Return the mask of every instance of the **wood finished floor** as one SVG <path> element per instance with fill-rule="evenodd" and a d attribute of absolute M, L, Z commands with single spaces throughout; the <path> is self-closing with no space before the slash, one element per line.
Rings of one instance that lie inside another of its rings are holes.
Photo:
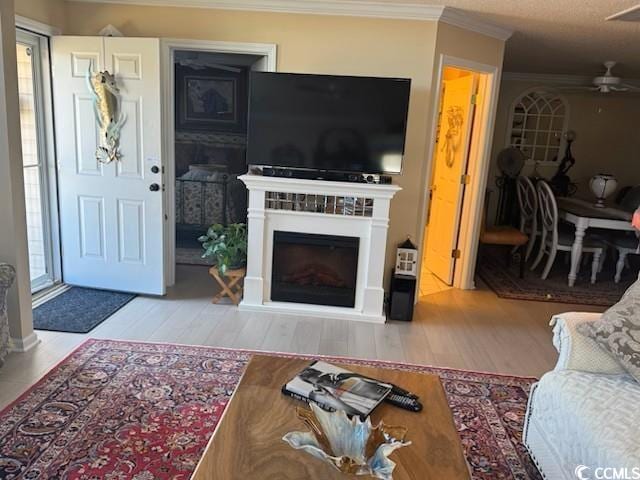
<path fill-rule="evenodd" d="M 419 283 L 419 292 L 420 296 L 425 296 L 451 289 L 454 288 L 446 284 L 435 275 L 428 270 L 429 269 L 424 268 L 421 274 L 421 277 Z"/>
<path fill-rule="evenodd" d="M 602 311 L 597 307 L 498 299 L 492 291 L 481 285 L 474 291 L 443 289 L 421 297 L 413 322 L 392 322 L 382 325 L 261 313 L 240 312 L 232 305 L 214 305 L 209 302 L 216 288 L 205 267 L 179 266 L 177 272 L 178 281 L 165 298 L 139 296 L 87 335 L 40 331 L 36 332 L 42 341 L 28 353 L 11 353 L 0 371 L 0 408 L 5 406 L 31 385 L 87 338 L 101 338 L 204 345 L 272 351 L 351 356 L 538 377 L 553 367 L 557 357 L 551 343 L 551 335 L 548 323 L 551 315 L 565 311 Z"/>

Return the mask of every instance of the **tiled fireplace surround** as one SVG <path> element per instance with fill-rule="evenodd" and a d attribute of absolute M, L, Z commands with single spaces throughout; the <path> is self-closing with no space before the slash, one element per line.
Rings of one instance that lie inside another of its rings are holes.
<path fill-rule="evenodd" d="M 240 305 L 241 310 L 265 311 L 380 323 L 385 323 L 383 283 L 390 201 L 401 188 L 394 185 L 367 184 L 272 177 L 248 174 L 239 178 L 246 184 L 249 191 L 248 224 L 248 249 L 247 270 L 243 300 Z M 359 239 L 354 307 L 344 307 L 277 301 L 272 301 L 271 294 L 274 236 L 275 231 L 316 235 L 352 237 Z"/>

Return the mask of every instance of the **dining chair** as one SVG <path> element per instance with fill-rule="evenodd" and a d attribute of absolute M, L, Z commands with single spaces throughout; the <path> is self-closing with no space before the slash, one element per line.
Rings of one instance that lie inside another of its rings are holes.
<path fill-rule="evenodd" d="M 616 263 L 616 270 L 614 279 L 615 283 L 619 283 L 624 269 L 627 264 L 627 256 L 630 254 L 640 254 L 640 239 L 634 235 L 620 235 L 611 238 L 609 242 L 617 251 L 618 255 L 618 259 Z"/>
<path fill-rule="evenodd" d="M 530 269 L 534 271 L 546 253 L 548 258 L 540 278 L 546 279 L 553 265 L 558 251 L 571 252 L 575 234 L 570 229 L 559 226 L 557 203 L 553 191 L 545 180 L 539 180 L 536 187 L 538 199 L 538 209 L 542 232 L 538 254 Z M 605 248 L 604 244 L 588 235 L 584 235 L 582 252 L 593 254 L 591 277 L 591 284 L 595 283 L 600 265 L 600 260 Z"/>
<path fill-rule="evenodd" d="M 529 177 L 523 176 L 517 177 L 517 195 L 520 211 L 520 231 L 528 235 L 529 239 L 527 244 L 525 256 L 525 262 L 529 259 L 537 237 L 541 232 L 538 226 L 538 202 L 536 188 L 534 184 Z"/>
<path fill-rule="evenodd" d="M 608 238 L 608 244 L 617 250 L 618 256 L 616 267 L 616 271 L 614 279 L 615 283 L 619 283 L 624 269 L 628 264 L 628 255 L 633 254 L 640 254 L 640 232 L 620 232 Z M 633 187 L 628 187 L 627 190 L 620 200 L 619 205 L 621 209 L 631 212 L 635 212 L 635 216 L 640 214 L 640 185 Z"/>
<path fill-rule="evenodd" d="M 481 244 L 492 245 L 499 245 L 513 247 L 514 250 L 520 249 L 520 263 L 519 274 L 520 278 L 524 278 L 525 266 L 525 253 L 524 248 L 528 241 L 528 236 L 518 229 L 512 226 L 497 226 L 487 227 L 487 209 L 489 201 L 489 194 L 486 195 L 485 202 L 485 206 L 483 212 L 483 221 L 481 225 L 481 230 L 479 239 Z M 511 248 L 507 252 L 507 266 L 511 264 L 512 250 Z"/>

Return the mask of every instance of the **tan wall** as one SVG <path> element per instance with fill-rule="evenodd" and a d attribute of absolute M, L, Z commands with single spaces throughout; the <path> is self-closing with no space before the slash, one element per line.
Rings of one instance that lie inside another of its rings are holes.
<path fill-rule="evenodd" d="M 431 165 L 426 157 L 431 135 L 432 103 L 432 85 L 437 65 L 434 60 L 441 53 L 501 67 L 504 48 L 504 42 L 448 25 L 431 22 L 314 15 L 284 14 L 203 9 L 131 6 L 67 2 L 67 34 L 94 35 L 107 24 L 112 24 L 126 35 L 246 42 L 275 43 L 278 48 L 278 71 L 406 77 L 413 79 L 403 175 L 395 180 L 403 189 L 392 203 L 387 265 L 392 265 L 394 247 L 408 235 L 417 239 L 422 228 L 423 211 L 421 207 L 425 197 L 427 173 Z"/>
<path fill-rule="evenodd" d="M 11 337 L 21 340 L 33 333 L 32 322 L 31 297 L 27 245 L 26 218 L 23 177 L 21 143 L 19 116 L 19 109 L 14 10 L 11 2 L 0 2 L 0 227 L 0 261 L 10 263 L 16 268 L 17 274 L 16 282 L 9 292 L 8 301 L 8 313 Z"/>
<path fill-rule="evenodd" d="M 466 30 L 444 23 L 439 23 L 437 36 L 436 55 L 438 56 L 442 54 L 469 60 L 488 65 L 501 67 L 503 62 L 504 48 L 504 42 L 475 32 Z"/>
<path fill-rule="evenodd" d="M 604 95 L 587 92 L 562 91 L 569 104 L 569 129 L 576 130 L 577 138 L 572 147 L 572 152 L 577 162 L 568 174 L 578 186 L 578 195 L 590 197 L 588 181 L 596 172 L 612 173 L 618 178 L 620 186 L 640 184 L 640 135 L 638 135 L 638 121 L 640 117 L 640 96 L 625 94 Z M 531 82 L 506 80 L 502 83 L 495 134 L 489 186 L 495 188 L 495 179 L 499 172 L 496 165 L 497 154 L 505 145 L 507 132 L 509 111 L 514 100 L 527 89 L 541 84 Z M 558 168 L 554 166 L 541 167 L 537 168 L 542 177 L 551 178 Z M 527 165 L 523 171 L 527 175 L 533 171 L 533 165 Z M 495 204 L 492 204 L 490 220 L 494 219 Z M 565 154 L 561 151 L 560 158 Z"/>
<path fill-rule="evenodd" d="M 16 14 L 59 28 L 63 31 L 65 25 L 66 3 L 64 0 L 14 0 Z"/>
<path fill-rule="evenodd" d="M 432 68 L 437 26 L 434 22 L 393 20 L 331 16 L 240 12 L 206 9 L 139 7 L 74 3 L 69 3 L 67 34 L 92 35 L 110 22 L 126 35 L 202 39 L 222 41 L 277 43 L 278 71 L 295 72 L 407 77 L 412 79 L 412 88 L 403 176 L 397 178 L 397 182 L 403 189 L 392 203 L 389 248 L 393 248 L 408 235 L 416 236 L 417 219 L 424 179 L 415 173 L 421 171 L 425 160 L 426 142 L 429 129 Z M 393 254 L 389 251 L 388 264 L 392 262 Z"/>

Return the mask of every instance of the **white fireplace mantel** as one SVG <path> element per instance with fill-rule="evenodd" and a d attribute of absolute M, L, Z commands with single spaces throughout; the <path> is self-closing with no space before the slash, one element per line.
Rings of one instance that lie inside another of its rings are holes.
<path fill-rule="evenodd" d="M 243 299 L 240 305 L 241 310 L 264 311 L 380 323 L 385 323 L 383 282 L 390 202 L 393 197 L 401 188 L 394 185 L 369 184 L 272 177 L 248 174 L 239 177 L 246 185 L 249 191 L 248 222 L 248 257 Z M 351 308 L 271 301 L 271 281 L 274 231 L 359 237 L 358 267 L 355 298 L 355 306 Z M 273 199 L 285 197 L 291 198 L 295 193 L 317 203 L 309 206 L 310 211 L 300 209 L 293 211 L 288 206 L 292 203 Z M 326 205 L 342 205 L 336 198 L 347 202 L 350 208 L 334 210 Z M 353 201 L 354 198 L 367 201 Z"/>

